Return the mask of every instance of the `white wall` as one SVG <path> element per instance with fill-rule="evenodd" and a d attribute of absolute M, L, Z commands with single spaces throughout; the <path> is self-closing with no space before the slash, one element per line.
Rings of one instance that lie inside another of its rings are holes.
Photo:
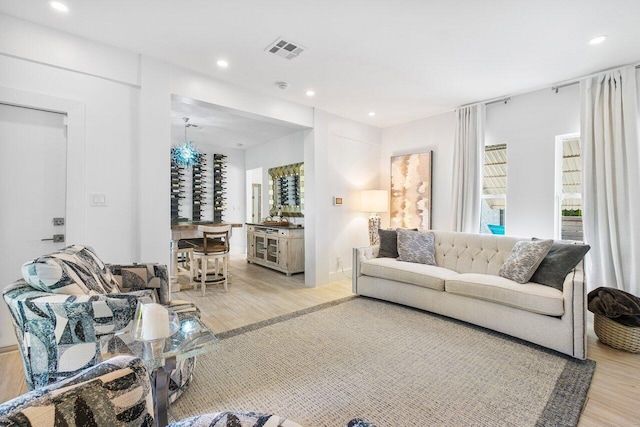
<path fill-rule="evenodd" d="M 352 248 L 368 245 L 368 213 L 360 211 L 360 190 L 379 188 L 380 174 L 378 167 L 381 150 L 381 129 L 351 121 L 325 112 L 327 124 L 327 151 L 328 161 L 327 165 L 328 185 L 321 204 L 325 205 L 326 233 L 319 229 L 318 233 L 323 249 L 315 259 L 321 270 L 330 272 L 327 278 L 323 278 L 322 284 L 351 277 L 352 263 Z M 343 198 L 343 206 L 332 205 L 335 196 Z M 341 266 L 336 260 L 341 257 Z"/>
<path fill-rule="evenodd" d="M 366 214 L 359 211 L 359 190 L 376 187 L 379 180 L 378 162 L 380 149 L 380 129 L 316 110 L 315 115 L 315 127 L 305 141 L 305 169 L 309 176 L 305 181 L 305 230 L 312 230 L 312 235 L 305 233 L 305 277 L 307 286 L 320 286 L 340 279 L 349 277 L 351 265 L 351 251 L 353 247 L 365 246 L 368 242 Z M 346 204 L 341 207 L 333 206 L 333 196 L 343 196 Z M 343 276 L 337 265 L 337 257 L 341 257 L 347 277 Z"/>
<path fill-rule="evenodd" d="M 170 264 L 170 245 L 167 241 L 171 239 L 170 225 L 170 168 L 171 126 L 169 118 L 171 110 L 171 98 L 170 94 L 171 70 L 168 63 L 143 56 L 141 60 L 141 75 L 142 85 L 139 106 L 139 140 L 133 142 L 137 149 L 137 186 L 133 186 L 137 191 L 137 233 L 133 243 L 138 250 L 136 256 L 143 262 L 156 262 Z"/>
<path fill-rule="evenodd" d="M 432 228 L 442 230 L 453 230 L 453 223 L 451 209 L 451 195 L 453 172 L 453 145 L 455 134 L 455 116 L 454 111 L 418 120 L 405 124 L 382 129 L 382 145 L 380 161 L 380 189 L 390 189 L 390 162 L 392 156 L 423 152 L 433 150 L 432 188 Z M 389 227 L 389 214 L 381 215 L 383 227 Z"/>
<path fill-rule="evenodd" d="M 139 55 L 134 53 L 51 29 L 32 23 L 0 14 L 0 50 L 2 54 L 37 62 L 60 68 L 136 86 L 140 84 L 139 61 Z"/>
<path fill-rule="evenodd" d="M 555 202 L 555 136 L 580 132 L 580 101 L 579 84 L 559 89 L 559 93 L 547 89 L 512 97 L 508 104 L 497 103 L 486 106 L 486 144 L 507 143 L 507 203 L 505 223 L 505 233 L 512 236 L 554 238 Z"/>

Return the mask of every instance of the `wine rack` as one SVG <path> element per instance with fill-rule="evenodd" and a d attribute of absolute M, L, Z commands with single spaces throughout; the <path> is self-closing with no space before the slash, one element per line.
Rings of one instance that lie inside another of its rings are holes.
<path fill-rule="evenodd" d="M 184 177 L 182 169 L 173 161 L 171 163 L 171 190 L 170 194 L 171 210 L 171 221 L 177 221 L 180 216 L 180 199 L 185 197 L 184 196 L 183 186 L 184 182 Z"/>
<path fill-rule="evenodd" d="M 226 176 L 227 156 L 220 154 L 213 154 L 213 222 L 223 222 L 223 216 L 226 203 Z"/>
<path fill-rule="evenodd" d="M 296 173 L 291 175 L 283 176 L 276 179 L 276 206 L 289 207 L 300 206 L 300 190 L 299 177 Z"/>
<path fill-rule="evenodd" d="M 202 221 L 204 214 L 204 207 L 206 191 L 205 179 L 205 175 L 207 160 L 205 155 L 199 155 L 199 160 L 192 166 L 192 221 Z"/>
<path fill-rule="evenodd" d="M 183 167 L 172 161 L 171 166 L 171 218 L 172 222 L 191 220 L 196 221 L 204 221 L 223 222 L 223 216 L 226 205 L 226 176 L 227 156 L 219 154 L 201 154 L 197 162 L 190 168 Z M 190 193 L 190 201 L 188 198 Z"/>

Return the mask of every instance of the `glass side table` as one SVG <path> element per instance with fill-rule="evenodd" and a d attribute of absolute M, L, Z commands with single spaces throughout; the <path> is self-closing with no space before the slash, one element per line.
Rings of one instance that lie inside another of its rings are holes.
<path fill-rule="evenodd" d="M 150 373 L 155 404 L 154 417 L 158 426 L 163 427 L 168 424 L 168 391 L 170 374 L 175 369 L 177 361 L 193 357 L 212 350 L 220 345 L 218 338 L 201 320 L 195 317 L 188 317 L 181 320 L 179 331 L 164 340 L 150 341 L 138 341 L 134 340 L 130 331 L 104 335 L 100 339 L 100 352 L 102 361 L 118 355 L 125 354 L 136 356 L 142 360 Z"/>

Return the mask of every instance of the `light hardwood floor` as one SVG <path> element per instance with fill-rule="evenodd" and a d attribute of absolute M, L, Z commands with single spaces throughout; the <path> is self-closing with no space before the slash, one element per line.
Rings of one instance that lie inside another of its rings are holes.
<path fill-rule="evenodd" d="M 232 279 L 227 293 L 211 285 L 207 288 L 206 295 L 202 297 L 199 290 L 195 291 L 186 286 L 185 278 L 181 278 L 182 291 L 172 297 L 196 302 L 201 309 L 205 323 L 215 332 L 222 332 L 351 295 L 351 280 L 347 277 L 331 284 L 317 288 L 304 287 L 304 276 L 300 274 L 290 277 L 259 266 L 248 264 L 244 259 L 237 257 L 232 260 Z M 597 362 L 595 374 L 589 391 L 587 401 L 579 423 L 579 427 L 604 426 L 640 426 L 640 355 L 619 351 L 600 343 L 593 332 L 592 319 L 589 315 L 588 338 L 588 358 Z M 0 403 L 27 392 L 19 354 L 15 351 L 0 355 Z"/>

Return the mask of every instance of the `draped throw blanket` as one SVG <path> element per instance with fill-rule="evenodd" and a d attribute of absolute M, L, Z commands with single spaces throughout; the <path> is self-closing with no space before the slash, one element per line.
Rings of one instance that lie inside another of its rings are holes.
<path fill-rule="evenodd" d="M 602 315 L 625 326 L 634 327 L 640 327 L 640 298 L 621 290 L 605 287 L 601 287 L 591 291 L 588 295 L 588 307 L 589 311 Z"/>
<path fill-rule="evenodd" d="M 602 286 L 617 288 L 640 296 L 640 165 L 636 79 L 634 67 L 626 67 L 586 79 L 581 82 L 581 96 L 582 110 L 581 135 L 583 148 L 584 214 L 584 230 L 585 240 L 593 250 L 586 256 L 588 279 L 591 288 Z"/>
<path fill-rule="evenodd" d="M 452 201 L 452 210 L 454 217 L 454 230 L 459 232 L 480 233 L 481 200 L 482 173 L 484 154 L 484 133 L 485 111 L 484 104 L 459 108 L 456 112 L 456 126 L 454 155 Z"/>

